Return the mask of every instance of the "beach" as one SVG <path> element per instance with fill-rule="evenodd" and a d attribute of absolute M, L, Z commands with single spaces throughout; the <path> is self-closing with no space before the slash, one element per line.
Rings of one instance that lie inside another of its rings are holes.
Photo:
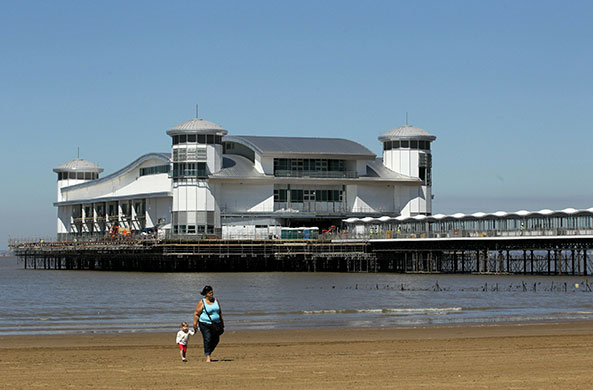
<path fill-rule="evenodd" d="M 175 333 L 141 333 L 11 336 L 0 336 L 0 389 L 58 388 L 95 389 L 168 389 L 191 388 L 230 389 L 429 389 L 560 389 L 593 387 L 593 322 L 566 322 L 568 323 L 479 326 L 442 326 L 407 328 L 362 328 L 243 331 L 227 330 L 210 364 L 203 362 L 201 339 L 199 333 L 190 339 L 187 363 L 181 363 L 175 341 Z"/>

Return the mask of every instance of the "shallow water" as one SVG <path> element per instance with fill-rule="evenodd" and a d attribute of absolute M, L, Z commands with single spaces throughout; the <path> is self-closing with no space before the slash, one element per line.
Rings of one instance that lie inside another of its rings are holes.
<path fill-rule="evenodd" d="M 317 327 L 371 327 L 418 326 L 435 324 L 545 322 L 593 319 L 593 294 L 587 286 L 593 287 L 593 278 L 563 276 L 559 277 L 474 275 L 436 275 L 305 273 L 161 273 L 25 270 L 17 258 L 0 258 L 0 335 L 21 334 L 89 333 L 175 331 L 181 321 L 191 322 L 195 305 L 200 298 L 199 292 L 205 283 L 212 285 L 222 306 L 227 329 L 287 329 Z"/>

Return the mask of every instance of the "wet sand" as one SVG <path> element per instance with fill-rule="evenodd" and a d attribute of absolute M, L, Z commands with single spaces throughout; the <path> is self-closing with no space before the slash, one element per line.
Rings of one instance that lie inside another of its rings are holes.
<path fill-rule="evenodd" d="M 190 339 L 187 363 L 181 363 L 175 343 L 175 328 L 169 333 L 152 333 L 48 336 L 0 336 L 0 389 L 31 389 L 36 388 L 59 389 L 177 389 L 194 388 L 219 389 L 534 389 L 593 388 L 593 322 L 489 326 L 362 329 L 328 329 L 276 331 L 227 331 L 213 356 L 214 362 L 209 364 L 203 362 L 201 338 L 199 334 Z"/>

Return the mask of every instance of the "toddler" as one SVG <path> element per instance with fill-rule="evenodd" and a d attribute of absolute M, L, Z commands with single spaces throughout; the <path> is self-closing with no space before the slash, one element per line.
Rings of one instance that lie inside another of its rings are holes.
<path fill-rule="evenodd" d="M 190 330 L 187 322 L 181 322 L 181 329 L 177 332 L 176 342 L 180 350 L 180 354 L 182 362 L 187 362 L 186 356 L 188 340 L 190 335 L 194 335 L 195 334 L 194 330 Z"/>

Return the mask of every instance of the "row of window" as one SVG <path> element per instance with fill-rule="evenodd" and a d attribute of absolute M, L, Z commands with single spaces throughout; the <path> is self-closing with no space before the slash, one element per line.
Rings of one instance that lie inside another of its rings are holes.
<path fill-rule="evenodd" d="M 190 134 L 188 135 L 176 135 L 172 137 L 172 145 L 191 143 L 206 144 L 222 144 L 222 136 L 218 135 L 210 134 Z"/>
<path fill-rule="evenodd" d="M 173 234 L 214 234 L 214 225 L 173 225 Z"/>
<path fill-rule="evenodd" d="M 276 189 L 274 192 L 274 202 L 289 202 L 293 203 L 314 202 L 343 202 L 343 190 L 315 190 L 311 189 L 307 190 L 299 189 Z"/>
<path fill-rule="evenodd" d="M 173 161 L 188 161 L 207 160 L 207 153 L 206 148 L 189 147 L 185 148 L 181 147 L 182 148 L 174 148 L 172 152 L 173 152 Z"/>
<path fill-rule="evenodd" d="M 157 166 L 142 168 L 140 168 L 140 172 L 139 175 L 142 176 L 158 174 L 164 173 L 168 173 L 170 169 L 170 165 L 159 165 L 161 166 Z"/>
<path fill-rule="evenodd" d="M 296 159 L 274 158 L 274 171 L 282 170 L 299 171 L 345 171 L 345 164 L 344 160 L 332 159 Z"/>
<path fill-rule="evenodd" d="M 430 150 L 430 141 L 416 140 L 401 140 L 399 141 L 388 141 L 384 142 L 384 150 L 401 149 L 427 150 Z"/>
<path fill-rule="evenodd" d="M 186 177 L 207 177 L 208 173 L 207 164 L 204 162 L 199 162 L 195 163 L 173 163 L 173 178 Z"/>
<path fill-rule="evenodd" d="M 58 180 L 76 179 L 79 180 L 94 180 L 98 179 L 99 175 L 98 173 L 86 172 L 59 172 L 58 175 Z"/>
<path fill-rule="evenodd" d="M 122 216 L 130 216 L 132 207 L 136 216 L 144 216 L 146 212 L 146 202 L 144 198 L 139 200 L 127 201 L 121 201 L 119 204 L 119 208 Z M 120 215 L 117 203 L 111 203 L 107 204 L 107 215 L 106 212 L 106 204 L 104 203 L 94 204 L 95 211 L 98 218 L 102 218 L 107 216 L 112 217 L 116 217 Z M 86 217 L 93 217 L 93 206 L 89 205 L 77 205 L 72 207 L 72 214 L 74 218 L 81 218 L 83 209 Z"/>

